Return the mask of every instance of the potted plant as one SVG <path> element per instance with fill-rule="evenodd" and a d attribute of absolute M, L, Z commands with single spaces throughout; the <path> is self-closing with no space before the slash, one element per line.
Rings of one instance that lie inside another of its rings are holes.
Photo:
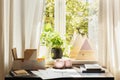
<path fill-rule="evenodd" d="M 56 33 L 52 33 L 50 41 L 50 44 L 52 48 L 51 51 L 52 57 L 53 59 L 62 58 L 63 54 L 62 48 L 63 44 L 63 40 L 59 34 L 55 32 Z"/>
<path fill-rule="evenodd" d="M 53 59 L 62 58 L 63 54 L 62 48 L 63 44 L 63 40 L 64 41 L 60 35 L 59 33 L 54 31 L 49 23 L 47 24 L 45 25 L 47 26 L 45 26 L 40 38 L 40 40 L 41 44 L 42 44 L 50 48 L 51 50 L 51 56 Z"/>

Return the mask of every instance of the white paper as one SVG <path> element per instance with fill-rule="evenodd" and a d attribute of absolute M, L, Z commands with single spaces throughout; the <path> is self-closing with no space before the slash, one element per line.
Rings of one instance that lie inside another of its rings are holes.
<path fill-rule="evenodd" d="M 84 64 L 86 69 L 101 69 L 102 67 L 98 64 Z"/>
<path fill-rule="evenodd" d="M 48 79 L 61 78 L 74 77 L 81 77 L 81 76 L 76 70 L 72 69 L 57 69 L 49 68 L 45 70 L 32 71 L 32 73 L 42 78 L 43 79 Z"/>

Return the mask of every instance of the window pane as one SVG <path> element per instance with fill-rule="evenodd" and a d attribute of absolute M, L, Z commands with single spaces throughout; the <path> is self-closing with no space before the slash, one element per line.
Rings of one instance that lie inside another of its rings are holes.
<path fill-rule="evenodd" d="M 46 8 L 45 12 L 44 21 L 45 27 L 46 25 L 46 24 L 50 23 L 53 28 L 54 28 L 54 9 L 55 3 L 54 5 L 54 0 L 46 0 Z"/>
<path fill-rule="evenodd" d="M 39 53 L 38 57 L 44 57 L 45 59 L 46 55 L 48 58 L 49 54 L 48 56 L 48 50 L 46 46 L 43 45 L 46 44 L 45 41 L 46 34 L 45 34 L 47 30 L 53 30 L 54 28 L 54 6 L 55 8 L 54 0 L 46 0 L 45 6 L 44 19 L 44 26 L 41 32 L 42 32 L 40 35 L 40 40 Z M 52 27 L 52 28 L 51 29 L 51 27 Z"/>
<path fill-rule="evenodd" d="M 99 0 L 88 0 L 89 2 L 89 16 L 88 29 L 88 36 L 91 41 L 94 42 L 94 48 L 98 49 L 97 48 L 97 44 L 98 40 L 97 38 L 98 34 L 97 35 L 98 31 L 98 18 L 99 4 Z"/>
<path fill-rule="evenodd" d="M 85 35 L 89 37 L 90 37 L 90 34 L 88 33 L 90 33 L 88 29 L 90 28 L 94 28 L 91 26 L 96 26 L 97 28 L 97 23 L 98 19 L 97 21 L 98 17 L 97 18 L 98 14 L 97 16 L 98 10 L 98 0 L 66 0 L 66 34 L 67 34 L 66 38 L 69 43 L 73 37 L 73 36 L 76 32 L 76 34 L 81 34 L 82 36 Z"/>

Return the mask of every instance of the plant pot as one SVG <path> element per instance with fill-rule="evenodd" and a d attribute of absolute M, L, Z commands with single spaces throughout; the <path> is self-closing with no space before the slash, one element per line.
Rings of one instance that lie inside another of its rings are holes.
<path fill-rule="evenodd" d="M 57 59 L 62 58 L 63 54 L 63 53 L 61 48 L 52 48 L 51 50 L 51 54 L 53 59 Z"/>

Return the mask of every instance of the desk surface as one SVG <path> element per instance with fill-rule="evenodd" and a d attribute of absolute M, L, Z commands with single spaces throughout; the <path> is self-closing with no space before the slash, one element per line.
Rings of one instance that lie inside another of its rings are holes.
<path fill-rule="evenodd" d="M 80 68 L 74 67 L 72 68 L 74 69 L 78 72 L 80 76 L 78 77 L 62 77 L 56 78 L 58 77 L 54 78 L 53 79 L 57 80 L 55 79 L 60 80 L 81 80 L 79 79 L 84 80 L 97 80 L 95 79 L 100 80 L 114 80 L 114 78 L 110 72 L 100 73 L 83 73 L 78 69 Z M 14 80 L 12 79 L 17 80 L 45 80 L 41 78 L 41 77 L 30 72 L 30 74 L 32 75 L 28 76 L 14 77 L 10 75 L 7 75 L 5 78 L 5 80 Z M 45 75 L 46 77 L 50 75 Z M 51 80 L 53 78 L 49 79 Z M 52 74 L 52 73 L 51 72 L 51 74 Z M 74 73 L 73 72 L 73 74 L 74 74 Z M 48 79 L 47 78 L 47 80 L 48 80 Z"/>

